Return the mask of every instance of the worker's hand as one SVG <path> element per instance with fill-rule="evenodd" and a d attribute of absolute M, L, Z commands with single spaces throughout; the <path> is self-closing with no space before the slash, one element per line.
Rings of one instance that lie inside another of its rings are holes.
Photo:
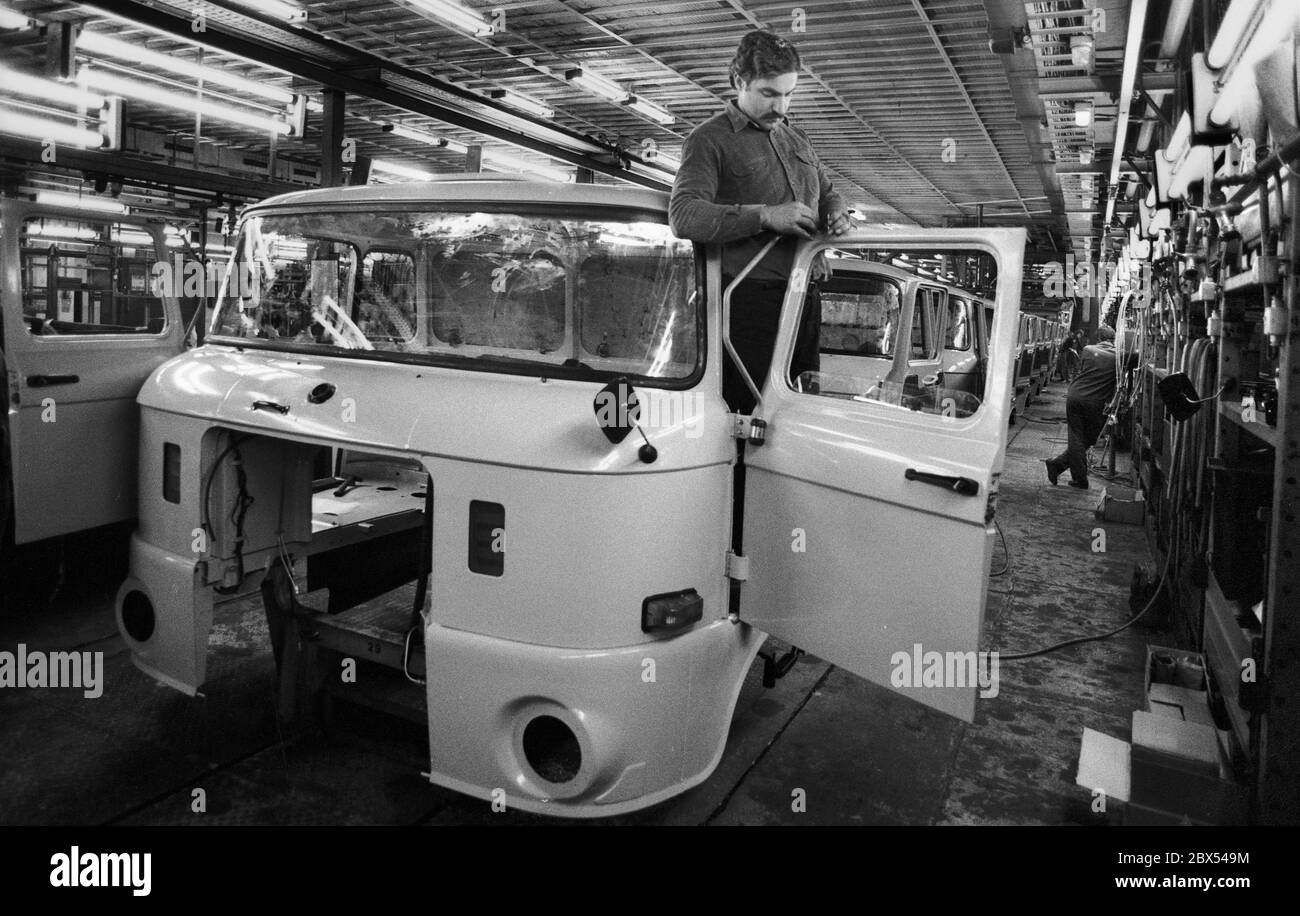
<path fill-rule="evenodd" d="M 817 214 L 805 204 L 796 201 L 792 201 L 779 205 L 765 206 L 761 212 L 761 227 L 785 235 L 793 235 L 809 240 L 817 231 Z"/>
<path fill-rule="evenodd" d="M 829 233 L 835 236 L 841 235 L 849 231 L 852 227 L 852 221 L 846 209 L 836 209 L 827 213 L 826 218 L 826 228 Z"/>

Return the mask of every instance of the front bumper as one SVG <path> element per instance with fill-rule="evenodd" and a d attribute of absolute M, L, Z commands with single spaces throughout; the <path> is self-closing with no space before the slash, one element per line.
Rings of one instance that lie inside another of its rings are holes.
<path fill-rule="evenodd" d="M 734 708 L 744 678 L 765 636 L 747 626 L 722 619 L 700 626 L 680 636 L 622 648 L 599 650 L 545 647 L 492 638 L 430 624 L 425 634 L 431 768 L 428 777 L 433 783 L 510 808 L 564 817 L 608 817 L 644 808 L 683 792 L 705 780 L 717 765 L 725 745 Z M 525 749 L 525 733 L 537 717 L 552 717 L 575 738 L 581 761 L 564 781 L 553 781 L 538 771 L 536 749 Z"/>

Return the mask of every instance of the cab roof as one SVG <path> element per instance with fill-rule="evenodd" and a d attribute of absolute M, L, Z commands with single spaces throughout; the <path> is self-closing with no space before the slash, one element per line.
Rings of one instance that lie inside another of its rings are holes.
<path fill-rule="evenodd" d="M 491 176 L 471 174 L 443 177 L 430 181 L 377 185 L 315 189 L 278 195 L 251 206 L 248 212 L 272 208 L 290 208 L 370 205 L 437 204 L 443 202 L 481 201 L 499 203 L 546 204 L 616 207 L 667 214 L 669 195 L 664 192 L 634 187 L 522 180 L 496 175 Z"/>

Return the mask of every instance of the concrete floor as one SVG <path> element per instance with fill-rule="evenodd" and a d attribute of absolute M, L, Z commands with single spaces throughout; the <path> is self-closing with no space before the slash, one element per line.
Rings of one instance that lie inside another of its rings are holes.
<path fill-rule="evenodd" d="M 0 690 L 0 824 L 463 824 L 551 822 L 518 812 L 493 813 L 487 803 L 431 786 L 418 775 L 427 765 L 424 728 L 339 703 L 329 733 L 314 725 L 285 733 L 273 713 L 274 668 L 260 607 L 236 608 L 218 615 L 204 697 L 194 700 L 156 684 L 133 667 L 112 623 L 113 576 L 88 573 L 107 566 L 74 546 L 67 554 L 66 581 L 45 610 L 18 607 L 0 619 L 0 647 L 105 651 L 105 694 L 91 703 L 78 690 Z M 1128 739 L 1131 712 L 1142 704 L 1145 643 L 1163 643 L 1163 634 L 1137 626 L 1116 637 L 1001 666 L 999 696 L 978 701 L 976 722 L 968 726 L 815 659 L 805 658 L 773 689 L 764 690 L 756 664 L 741 694 L 724 756 L 711 778 L 694 790 L 646 811 L 602 823 L 679 824 L 1096 824 L 1088 793 L 1074 782 L 1083 727 Z M 1009 555 L 1009 571 L 991 580 L 983 648 L 1009 654 L 1112 628 L 1129 617 L 1129 584 L 1134 564 L 1148 559 L 1142 528 L 1094 521 L 1102 480 L 1087 491 L 1048 486 L 1040 459 L 1061 450 L 1064 434 L 1063 384 L 1057 383 L 1029 408 L 1009 447 L 998 512 Z M 206 813 L 191 811 L 194 789 L 204 789 Z M 804 789 L 807 811 L 792 812 L 793 790 Z M 1106 552 L 1092 551 L 1097 526 L 1106 529 Z M 993 566 L 1004 564 L 1000 545 Z"/>

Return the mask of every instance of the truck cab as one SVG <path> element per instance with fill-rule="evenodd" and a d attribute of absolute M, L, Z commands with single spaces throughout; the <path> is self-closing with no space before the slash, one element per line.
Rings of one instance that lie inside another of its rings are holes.
<path fill-rule="evenodd" d="M 822 282 L 820 292 L 822 305 L 821 370 L 829 376 L 846 375 L 875 384 L 895 398 L 914 397 L 924 388 L 945 388 L 979 396 L 967 374 L 974 372 L 976 362 L 966 363 L 972 347 L 970 330 L 962 328 L 963 352 L 954 354 L 948 345 L 950 296 L 948 287 L 889 264 L 855 259 L 829 258 L 832 277 Z"/>
<path fill-rule="evenodd" d="M 402 669 L 422 696 L 428 727 L 431 783 L 538 813 L 594 818 L 644 808 L 704 781 L 718 764 L 741 683 L 768 634 L 959 719 L 973 720 L 977 684 L 909 676 L 912 658 L 974 660 L 980 645 L 998 482 L 1007 435 L 1024 232 L 1010 229 L 863 229 L 798 245 L 768 377 L 749 379 L 758 401 L 751 415 L 732 414 L 722 396 L 722 367 L 732 351 L 723 316 L 746 305 L 722 279 L 720 250 L 675 239 L 667 227 L 667 195 L 643 190 L 476 179 L 285 194 L 247 210 L 205 345 L 159 366 L 141 392 L 140 522 L 117 603 L 118 626 L 140 670 L 190 695 L 203 687 L 214 608 L 262 592 L 275 658 L 288 669 L 306 626 L 319 646 L 399 583 L 416 583 L 408 606 L 395 609 L 397 639 L 331 643 Z M 846 338 L 848 324 L 882 328 L 895 278 L 870 263 L 891 251 L 939 249 L 986 257 L 998 276 L 985 398 L 956 410 L 936 377 L 907 379 L 912 347 L 940 348 L 924 327 L 888 358 Z M 822 304 L 823 366 L 791 378 L 791 355 L 815 261 L 832 250 L 852 252 Z M 334 456 L 332 477 L 316 476 L 322 450 Z M 885 366 L 904 375 L 895 392 L 879 376 Z M 860 307 L 834 304 L 836 292 L 864 296 Z M 734 465 L 744 457 L 744 493 L 735 492 Z M 740 539 L 731 528 L 739 499 L 745 511 Z"/>
<path fill-rule="evenodd" d="M 176 290 L 157 283 L 157 265 L 168 265 L 171 254 L 163 224 L 137 216 L 118 215 L 7 198 L 0 201 L 0 389 L 6 410 L 0 421 L 0 554 L 13 547 L 131 519 L 137 512 L 138 392 L 155 368 L 184 350 L 184 321 Z"/>

